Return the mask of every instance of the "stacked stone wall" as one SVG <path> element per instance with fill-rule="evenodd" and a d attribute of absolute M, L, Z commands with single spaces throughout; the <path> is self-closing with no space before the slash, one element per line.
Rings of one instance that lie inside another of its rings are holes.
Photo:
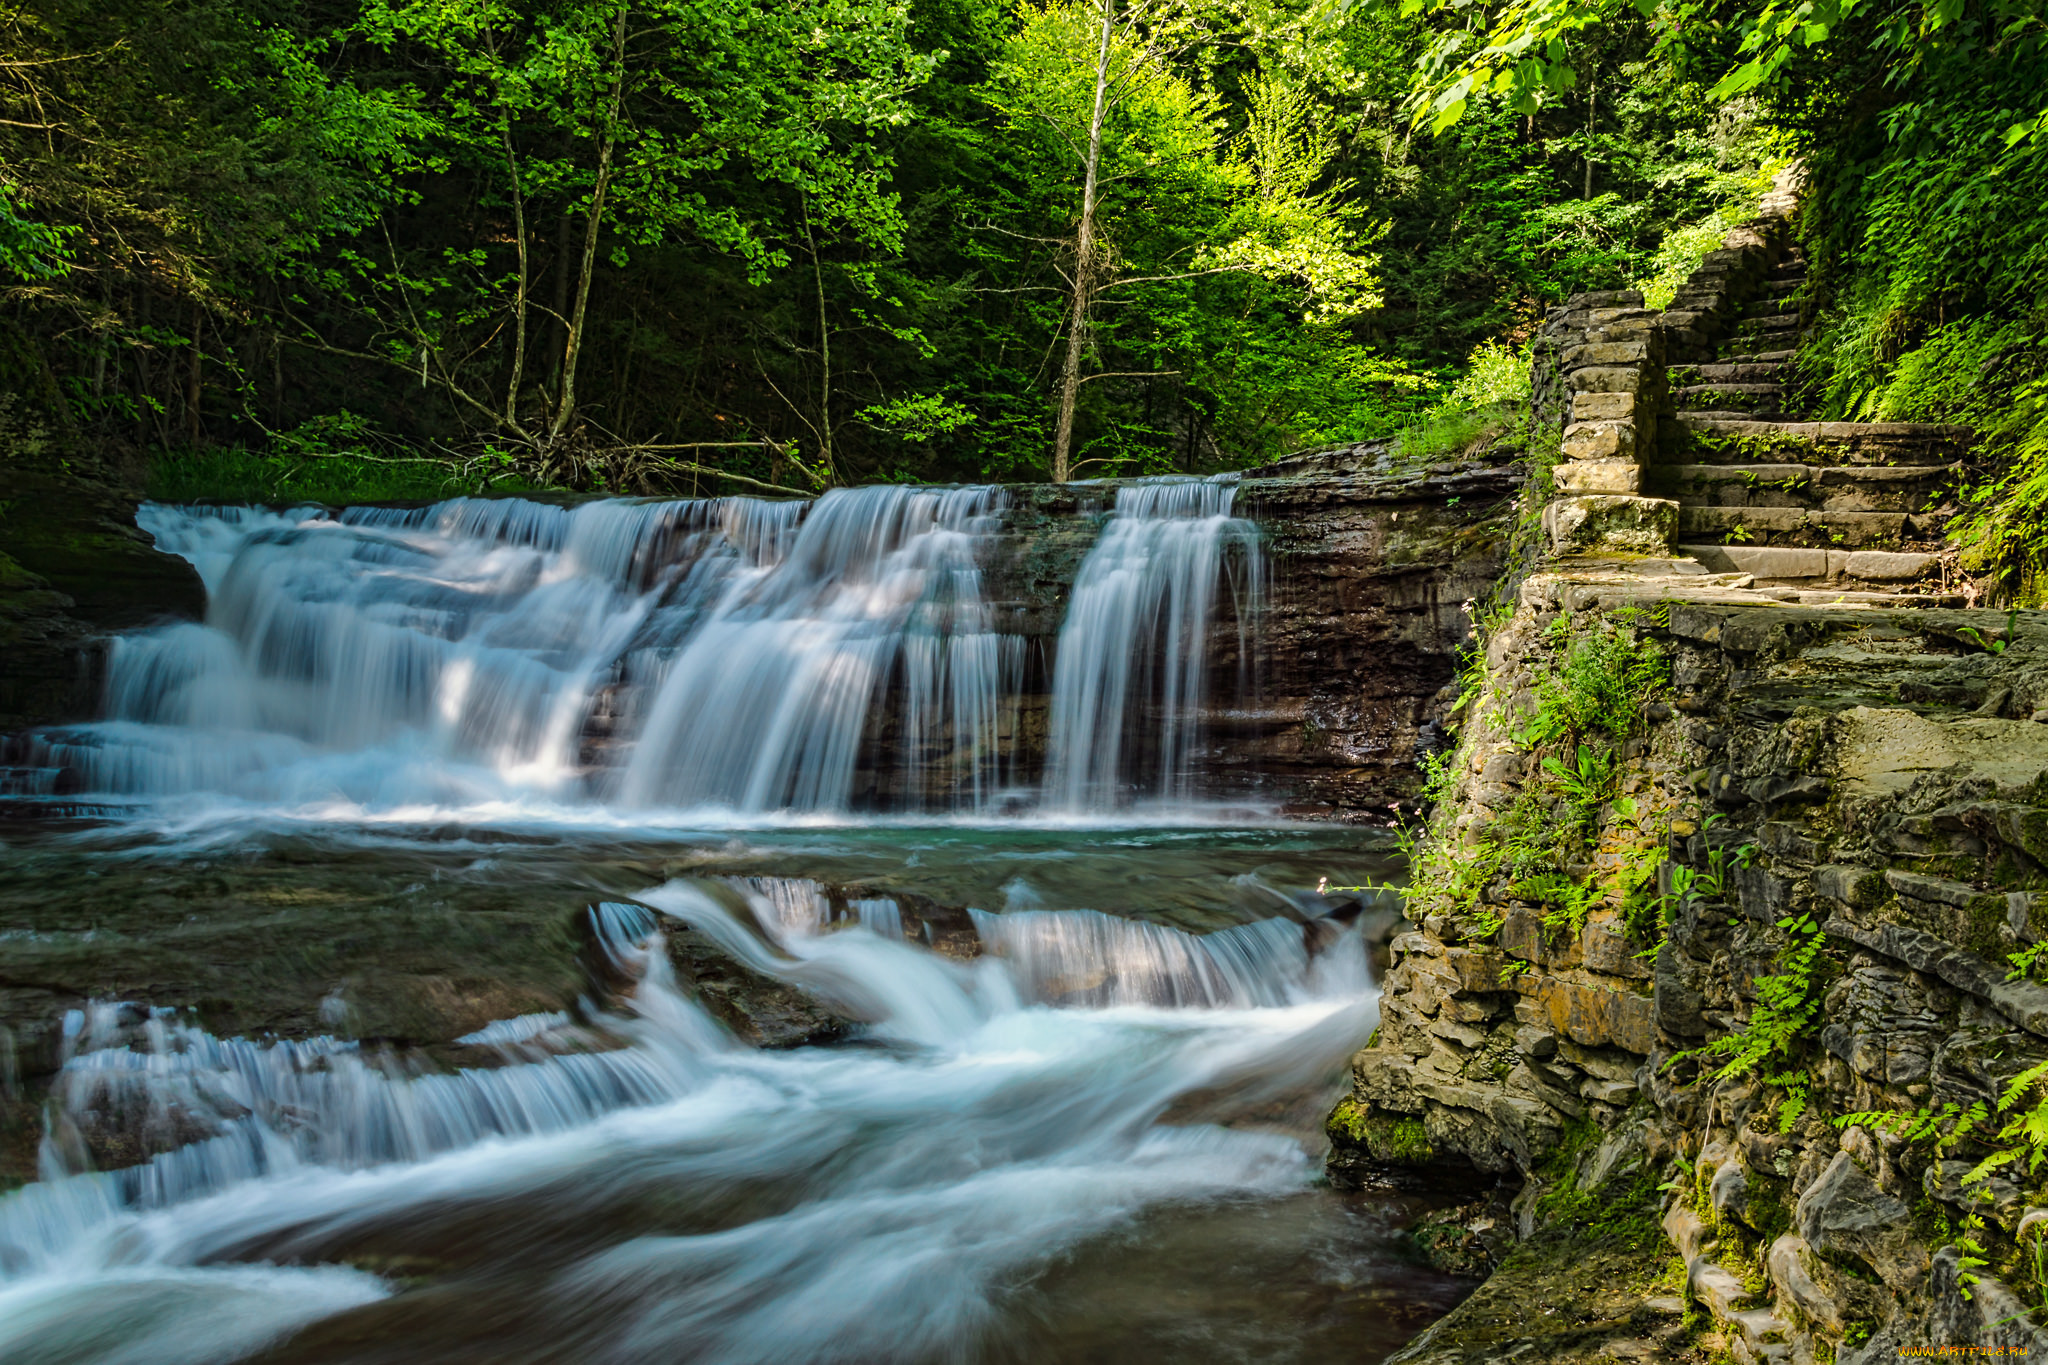
<path fill-rule="evenodd" d="M 2014 972 L 2010 958 L 2048 933 L 2048 614 L 1759 607 L 1704 582 L 1551 569 L 1523 584 L 1516 615 L 1488 639 L 1484 684 L 1469 703 L 1384 990 L 1381 1023 L 1331 1124 L 1333 1180 L 1356 1183 L 1394 1166 L 1462 1167 L 1498 1180 L 1518 1234 L 1538 1241 L 1575 1199 L 1640 1204 L 1661 1234 L 1641 1255 L 1636 1307 L 1669 1303 L 1674 1314 L 1660 1338 L 1638 1316 L 1604 1324 L 1598 1341 L 1676 1361 L 1706 1343 L 1738 1360 L 1889 1362 L 1907 1345 L 2048 1348 L 2026 1311 L 2032 1281 L 2024 1220 L 2048 1221 L 2048 1173 L 2017 1164 L 1965 1183 L 1999 1126 L 2008 1082 L 2048 1054 L 2048 987 Z M 1613 776 L 1578 883 L 1599 883 L 1654 846 L 1659 914 L 1602 899 L 1572 933 L 1556 911 L 1504 874 L 1460 897 L 1429 883 L 1429 847 L 1477 858 L 1501 820 L 1557 800 L 1572 744 L 1530 745 L 1525 728 L 1574 631 L 1601 624 L 1627 632 L 1668 659 L 1670 680 L 1613 750 Z M 1809 942 L 1809 1015 L 1787 1048 L 1727 1074 L 1739 1041 L 1770 1011 L 1759 1001 Z M 1403 1358 L 1443 1362 L 1499 1358 L 1468 1353 L 1493 1285 Z M 1851 1115 L 1949 1112 L 1983 1116 L 1954 1144 Z"/>

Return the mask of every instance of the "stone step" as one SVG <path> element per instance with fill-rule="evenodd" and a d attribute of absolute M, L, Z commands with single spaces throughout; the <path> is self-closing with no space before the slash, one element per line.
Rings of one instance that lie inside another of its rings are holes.
<path fill-rule="evenodd" d="M 1644 468 L 1644 492 L 1693 504 L 1721 507 L 1801 507 L 1825 512 L 1921 512 L 1942 495 L 1959 466 L 1841 466 L 1753 463 L 1653 465 Z"/>
<path fill-rule="evenodd" d="M 1804 303 L 1790 297 L 1766 297 L 1753 300 L 1745 305 L 1740 316 L 1745 320 L 1752 319 L 1803 315 Z"/>
<path fill-rule="evenodd" d="M 1756 342 L 1760 350 L 1770 344 L 1795 340 L 1801 327 L 1801 320 L 1795 313 L 1763 317 L 1743 318 L 1736 323 L 1729 339 Z"/>
<path fill-rule="evenodd" d="M 1756 383 L 1782 384 L 1793 374 L 1792 367 L 1783 361 L 1765 362 L 1742 360 L 1669 366 L 1669 383 L 1675 387 Z"/>
<path fill-rule="evenodd" d="M 1675 389 L 1673 395 L 1680 410 L 1748 413 L 1763 419 L 1775 419 L 1783 413 L 1784 387 L 1777 383 L 1738 382 L 1734 383 L 1689 385 Z"/>
<path fill-rule="evenodd" d="M 1738 507 L 1681 504 L 1678 521 L 1678 534 L 1689 539 L 1734 545 L 1799 546 L 1822 548 L 1885 548 L 1938 534 L 1940 517 L 1899 512 L 1830 512 L 1792 506 Z"/>
<path fill-rule="evenodd" d="M 1748 353 L 1723 354 L 1717 363 L 1733 364 L 1789 363 L 1796 358 L 1797 350 L 1789 348 Z"/>
<path fill-rule="evenodd" d="M 1807 276 L 1803 270 L 1795 277 L 1766 279 L 1764 286 L 1767 293 L 1774 296 L 1782 296 L 1794 292 L 1804 283 Z"/>
<path fill-rule="evenodd" d="M 1966 455 L 1972 435 L 1970 428 L 1938 424 L 1764 421 L 1681 411 L 1666 432 L 1666 452 L 1711 457 L 1669 461 L 1673 463 L 1730 463 L 1751 461 L 1840 465 L 1923 465 L 1955 463 Z"/>
<path fill-rule="evenodd" d="M 1811 585 L 1818 582 L 1889 583 L 1913 582 L 1934 574 L 1939 568 L 1938 556 L 1926 553 L 1763 546 L 1750 544 L 1728 545 L 1681 544 L 1677 551 L 1691 556 L 1710 573 L 1743 573 L 1752 575 L 1758 585 Z"/>
<path fill-rule="evenodd" d="M 1749 423 L 1766 422 L 1775 424 L 1783 420 L 1773 415 L 1727 409 L 1688 409 L 1677 410 L 1674 415 L 1686 423 L 1723 422 L 1738 422 Z M 1676 446 L 1686 449 L 1692 449 L 1689 442 L 1682 440 Z"/>

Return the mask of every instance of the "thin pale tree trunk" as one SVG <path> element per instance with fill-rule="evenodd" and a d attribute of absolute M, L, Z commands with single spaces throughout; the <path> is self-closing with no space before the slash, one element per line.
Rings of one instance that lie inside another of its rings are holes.
<path fill-rule="evenodd" d="M 506 391 L 504 417 L 507 428 L 517 430 L 519 425 L 517 412 L 518 396 L 523 385 L 528 339 L 530 280 L 529 243 L 524 218 L 523 193 L 509 122 L 502 127 L 507 166 L 511 184 L 515 239 L 518 263 L 518 281 L 515 302 L 515 344 L 512 368 Z"/>
<path fill-rule="evenodd" d="M 584 336 L 584 326 L 600 234 L 603 206 L 608 188 L 625 81 L 626 11 L 622 8 L 616 18 L 613 31 L 615 74 L 585 237 L 573 311 L 570 321 L 564 355 L 561 400 L 550 435 L 558 439 L 568 431 L 574 418 L 576 373 Z"/>
<path fill-rule="evenodd" d="M 822 278 L 822 268 L 810 223 L 807 202 L 804 208 L 804 224 L 807 245 L 813 260 L 822 373 L 819 391 L 819 418 L 818 429 L 822 467 L 828 478 L 835 478 L 833 459 L 831 406 L 832 375 L 828 317 Z"/>
<path fill-rule="evenodd" d="M 1093 269 L 1097 184 L 1107 107 L 1108 73 L 1115 18 L 1115 0 L 1102 0 L 1102 22 L 1080 218 L 1077 230 L 1072 302 L 1068 324 L 1069 338 L 1062 366 L 1061 387 L 1051 474 L 1052 482 L 1063 483 L 1069 479 L 1073 425 L 1081 380 L 1080 369 L 1085 346 Z"/>

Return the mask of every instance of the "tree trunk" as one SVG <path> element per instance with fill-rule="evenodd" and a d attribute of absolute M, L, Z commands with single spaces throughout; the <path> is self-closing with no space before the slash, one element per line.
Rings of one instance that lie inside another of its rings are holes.
<path fill-rule="evenodd" d="M 193 313 L 191 345 L 185 395 L 186 431 L 189 445 L 196 448 L 200 439 L 200 406 L 202 383 L 202 356 L 201 352 L 203 313 L 195 303 Z"/>
<path fill-rule="evenodd" d="M 1093 269 L 1096 194 L 1107 103 L 1107 79 L 1115 16 L 1114 0 L 1102 0 L 1102 21 L 1080 219 L 1077 229 L 1072 301 L 1068 323 L 1069 335 L 1063 366 L 1051 477 L 1054 483 L 1066 483 L 1070 473 L 1072 430 L 1081 379 L 1080 367 L 1085 344 Z"/>
<path fill-rule="evenodd" d="M 1589 200 L 1593 197 L 1594 177 L 1593 141 L 1597 101 L 1596 88 L 1589 77 L 1588 86 L 1588 106 L 1587 139 L 1584 170 L 1584 187 L 1583 198 Z"/>
<path fill-rule="evenodd" d="M 530 283 L 529 244 L 524 219 L 523 191 L 508 120 L 501 127 L 512 196 L 515 244 L 518 264 L 518 280 L 515 299 L 515 341 L 513 362 L 506 392 L 504 416 L 507 428 L 518 427 L 517 404 L 523 382 L 527 348 Z"/>
<path fill-rule="evenodd" d="M 561 376 L 561 359 L 567 343 L 567 323 L 572 267 L 572 253 L 569 245 L 574 231 L 574 215 L 566 209 L 560 216 L 554 240 L 555 250 L 550 347 L 551 358 L 546 383 L 558 389 Z"/>
<path fill-rule="evenodd" d="M 813 262 L 821 362 L 821 378 L 818 397 L 819 417 L 818 426 L 821 466 L 827 477 L 836 482 L 832 436 L 831 402 L 832 378 L 829 325 L 822 279 L 822 268 L 812 231 L 806 202 L 802 211 L 806 240 Z"/>
<path fill-rule="evenodd" d="M 584 326 L 600 234 L 603 206 L 609 183 L 625 80 L 626 11 L 622 8 L 615 20 L 613 34 L 615 71 L 576 288 L 576 300 L 567 333 L 560 401 L 550 435 L 558 439 L 570 429 L 574 416 L 576 371 L 584 337 Z"/>

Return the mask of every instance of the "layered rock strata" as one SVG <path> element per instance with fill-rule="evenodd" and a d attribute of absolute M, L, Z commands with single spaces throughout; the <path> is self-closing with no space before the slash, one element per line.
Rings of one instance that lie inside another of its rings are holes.
<path fill-rule="evenodd" d="M 2048 1350 L 2048 1333 L 2033 1325 L 2035 1206 L 2048 1206 L 2048 1189 L 2024 1159 L 1968 1179 L 2003 1123 L 2041 1097 L 2013 1079 L 2048 1057 L 2048 987 L 2014 966 L 2048 923 L 2048 614 L 1793 607 L 1764 600 L 1742 578 L 1673 565 L 1554 566 L 1521 584 L 1513 618 L 1492 634 L 1422 853 L 1407 933 L 1395 939 L 1378 1034 L 1354 1062 L 1353 1090 L 1331 1119 L 1333 1179 L 1352 1182 L 1389 1165 L 1454 1164 L 1500 1178 L 1531 1248 L 1571 1241 L 1578 1254 L 1637 1253 L 1602 1318 L 1489 1326 L 1530 1266 L 1529 1252 L 1401 1359 L 1685 1359 L 1722 1350 L 1738 1360 L 1885 1362 L 1912 1346 Z M 1665 669 L 1617 740 L 1533 738 L 1532 722 L 1570 683 L 1572 649 L 1592 631 Z M 1596 893 L 1574 903 L 1558 880 L 1516 872 L 1513 839 L 1536 844 L 1585 812 L 1591 839 L 1563 882 Z M 1477 862 L 1487 873 L 1475 886 L 1429 869 Z M 1590 796 L 1587 772 L 1610 774 Z"/>

